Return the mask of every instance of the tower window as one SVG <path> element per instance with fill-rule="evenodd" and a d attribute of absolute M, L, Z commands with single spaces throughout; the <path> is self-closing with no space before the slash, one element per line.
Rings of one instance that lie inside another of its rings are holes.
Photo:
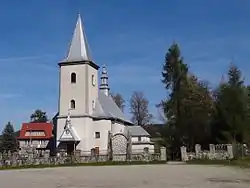
<path fill-rule="evenodd" d="M 92 107 L 93 111 L 95 107 L 95 102 L 96 101 L 92 100 Z"/>
<path fill-rule="evenodd" d="M 95 77 L 96 76 L 92 75 L 92 85 L 95 86 L 96 84 Z"/>
<path fill-rule="evenodd" d="M 71 83 L 76 83 L 76 73 L 71 73 Z"/>
<path fill-rule="evenodd" d="M 100 138 L 100 132 L 95 132 L 95 138 Z"/>
<path fill-rule="evenodd" d="M 71 100 L 70 105 L 71 109 L 75 109 L 75 100 Z"/>

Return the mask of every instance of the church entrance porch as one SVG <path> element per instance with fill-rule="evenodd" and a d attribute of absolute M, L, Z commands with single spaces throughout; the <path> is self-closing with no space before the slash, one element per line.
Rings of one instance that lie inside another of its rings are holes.
<path fill-rule="evenodd" d="M 64 141 L 59 144 L 59 149 L 64 151 L 68 154 L 66 155 L 74 155 L 76 150 L 76 146 L 80 143 L 79 142 L 69 141 Z"/>
<path fill-rule="evenodd" d="M 66 120 L 64 129 L 58 141 L 60 142 L 59 144 L 59 148 L 67 151 L 67 154 L 74 154 L 76 149 L 76 145 L 78 145 L 81 140 L 78 135 L 71 123 L 70 114 L 70 110 L 69 112 Z"/>
<path fill-rule="evenodd" d="M 71 142 L 67 142 L 69 143 L 66 143 L 66 150 L 67 154 L 71 155 L 74 154 L 75 148 L 75 143 Z"/>

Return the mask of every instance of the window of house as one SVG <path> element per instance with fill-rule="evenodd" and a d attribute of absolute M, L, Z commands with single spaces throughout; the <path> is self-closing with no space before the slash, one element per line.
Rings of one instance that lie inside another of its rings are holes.
<path fill-rule="evenodd" d="M 95 155 L 95 148 L 92 148 L 91 151 L 91 157 L 94 157 Z"/>
<path fill-rule="evenodd" d="M 45 136 L 45 132 L 42 130 L 40 131 L 36 130 L 38 131 L 34 130 L 29 130 L 25 132 L 25 136 Z"/>
<path fill-rule="evenodd" d="M 144 153 L 149 153 L 149 148 L 147 147 L 144 148 Z"/>
<path fill-rule="evenodd" d="M 138 139 L 139 143 L 141 141 L 141 137 L 139 135 Z"/>
<path fill-rule="evenodd" d="M 96 84 L 95 77 L 96 76 L 92 75 L 92 85 L 95 86 Z"/>
<path fill-rule="evenodd" d="M 100 138 L 100 132 L 95 132 L 95 138 Z"/>
<path fill-rule="evenodd" d="M 71 73 L 71 83 L 76 83 L 76 73 Z"/>
<path fill-rule="evenodd" d="M 75 109 L 75 100 L 71 100 L 70 104 L 70 108 L 73 109 Z"/>
<path fill-rule="evenodd" d="M 95 102 L 96 101 L 92 100 L 92 107 L 93 111 L 95 107 Z"/>

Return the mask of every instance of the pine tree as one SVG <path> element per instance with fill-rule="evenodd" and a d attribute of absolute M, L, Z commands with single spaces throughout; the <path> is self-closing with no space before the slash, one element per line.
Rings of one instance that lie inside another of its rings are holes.
<path fill-rule="evenodd" d="M 187 76 L 188 70 L 187 65 L 183 63 L 183 58 L 181 57 L 181 53 L 178 45 L 175 43 L 170 46 L 165 56 L 165 62 L 163 66 L 162 77 L 163 77 L 162 81 L 169 95 L 162 101 L 160 105 L 164 111 L 165 117 L 168 120 L 163 131 L 162 135 L 164 135 L 163 139 L 166 143 L 165 144 L 168 148 L 168 153 L 171 153 L 171 158 L 178 157 L 180 153 L 179 148 L 184 142 L 185 133 L 185 129 L 182 104 L 185 93 L 187 80 Z"/>
<path fill-rule="evenodd" d="M 228 79 L 227 83 L 222 84 L 217 91 L 216 95 L 217 117 L 219 117 L 218 121 L 221 125 L 220 129 L 220 138 L 226 143 L 230 143 L 243 142 L 245 133 L 248 123 L 248 100 L 246 91 L 246 87 L 244 85 L 244 81 L 242 78 L 241 72 L 236 66 L 232 65 L 229 69 L 228 74 Z"/>
<path fill-rule="evenodd" d="M 14 129 L 12 124 L 9 122 L 8 122 L 5 127 L 2 133 L 1 142 L 1 147 L 0 147 L 2 152 L 13 152 L 17 151 L 18 147 L 18 143 L 16 138 L 15 135 Z"/>
<path fill-rule="evenodd" d="M 180 150 L 180 146 L 185 145 L 190 149 L 193 149 L 195 144 L 200 143 L 198 144 L 208 145 L 210 132 L 210 124 L 212 120 L 212 116 L 214 112 L 214 104 L 207 83 L 198 80 L 197 77 L 189 73 L 187 65 L 183 61 L 180 54 L 180 50 L 177 44 L 173 44 L 169 49 L 166 55 L 162 74 L 163 78 L 162 82 L 164 83 L 165 87 L 169 93 L 169 95 L 166 100 L 161 103 L 166 117 L 168 121 L 164 130 L 162 134 L 165 138 L 164 139 L 167 143 L 169 150 L 177 155 Z"/>
<path fill-rule="evenodd" d="M 163 66 L 163 70 L 162 75 L 163 79 L 162 81 L 165 86 L 165 87 L 169 92 L 170 93 L 166 100 L 162 102 L 162 106 L 165 113 L 167 119 L 172 122 L 170 125 L 178 127 L 174 130 L 176 130 L 175 134 L 178 134 L 179 140 L 181 142 L 183 135 L 183 123 L 184 121 L 182 117 L 181 109 L 181 105 L 186 82 L 187 74 L 188 70 L 187 65 L 183 63 L 183 59 L 180 52 L 179 46 L 175 43 L 169 48 L 169 49 L 165 57 L 165 62 Z"/>
<path fill-rule="evenodd" d="M 246 101 L 247 106 L 246 115 L 246 130 L 244 136 L 244 142 L 248 144 L 250 144 L 250 86 L 247 86 L 246 89 L 246 99 L 247 103 Z"/>

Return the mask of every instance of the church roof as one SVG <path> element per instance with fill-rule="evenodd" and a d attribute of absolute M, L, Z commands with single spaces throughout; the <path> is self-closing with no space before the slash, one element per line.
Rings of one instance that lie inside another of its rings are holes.
<path fill-rule="evenodd" d="M 98 118 L 116 119 L 120 120 L 128 124 L 133 124 L 131 121 L 126 118 L 124 114 L 121 110 L 116 104 L 113 99 L 109 96 L 106 96 L 103 92 L 99 91 L 99 96 L 97 100 L 95 105 L 95 109 L 92 115 L 93 117 Z"/>
<path fill-rule="evenodd" d="M 74 32 L 69 48 L 67 56 L 63 61 L 64 63 L 69 62 L 76 62 L 85 61 L 89 61 L 91 60 L 89 47 L 88 44 L 86 36 L 82 22 L 80 14 L 79 13 L 78 18 Z"/>
<path fill-rule="evenodd" d="M 150 135 L 143 127 L 134 125 L 135 126 L 126 126 L 126 129 L 130 132 L 131 136 L 150 136 Z"/>

